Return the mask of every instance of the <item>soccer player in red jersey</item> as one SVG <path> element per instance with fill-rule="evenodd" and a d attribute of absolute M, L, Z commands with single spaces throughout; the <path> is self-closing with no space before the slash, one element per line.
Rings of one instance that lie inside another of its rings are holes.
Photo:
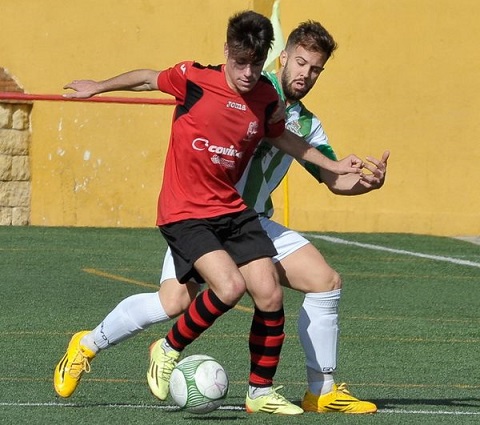
<path fill-rule="evenodd" d="M 149 378 L 150 388 L 159 399 L 166 399 L 169 377 L 184 348 L 191 343 L 219 317 L 232 308 L 247 291 L 254 301 L 255 309 L 249 339 L 251 366 L 246 404 L 247 411 L 295 415 L 304 412 L 301 408 L 289 402 L 272 387 L 284 338 L 283 294 L 277 272 L 271 259 L 276 253 L 275 247 L 261 226 L 255 211 L 248 208 L 235 187 L 260 140 L 265 137 L 275 146 L 296 158 L 308 161 L 336 173 L 360 172 L 362 161 L 352 155 L 343 161 L 331 161 L 298 137 L 285 130 L 285 121 L 272 119 L 272 114 L 278 106 L 278 96 L 272 84 L 260 74 L 273 40 L 273 27 L 268 19 L 252 10 L 235 14 L 229 21 L 225 48 L 226 64 L 207 67 L 187 60 L 163 71 L 135 70 L 103 81 L 79 80 L 64 86 L 75 91 L 65 96 L 76 98 L 87 98 L 99 93 L 117 90 L 160 90 L 175 97 L 177 105 L 173 116 L 170 141 L 165 164 L 164 176 L 158 202 L 157 224 L 171 249 L 178 279 L 182 284 L 193 278 L 207 282 L 208 288 L 197 297 L 164 338 L 153 344 L 150 351 L 152 374 Z M 54 382 L 57 393 L 65 398 L 71 395 L 96 352 L 82 339 L 90 332 L 84 331 L 73 335 L 66 353 L 55 369 Z"/>

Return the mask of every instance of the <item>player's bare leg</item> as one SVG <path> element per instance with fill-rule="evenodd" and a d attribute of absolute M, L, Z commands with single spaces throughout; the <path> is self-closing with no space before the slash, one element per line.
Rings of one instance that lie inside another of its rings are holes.
<path fill-rule="evenodd" d="M 193 282 L 188 282 L 184 284 L 180 284 L 177 279 L 166 279 L 161 284 L 158 292 L 161 302 L 164 307 L 166 314 L 171 318 L 176 317 L 184 312 L 202 288 L 197 284 Z"/>
<path fill-rule="evenodd" d="M 228 253 L 223 250 L 214 250 L 203 255 L 195 261 L 194 266 L 196 270 L 205 280 L 209 287 L 193 301 L 179 318 L 165 337 L 153 343 L 150 348 L 150 365 L 147 374 L 147 381 L 151 391 L 158 399 L 165 400 L 168 395 L 170 376 L 184 348 L 192 342 L 218 318 L 234 306 L 246 291 L 246 284 L 242 275 Z"/>

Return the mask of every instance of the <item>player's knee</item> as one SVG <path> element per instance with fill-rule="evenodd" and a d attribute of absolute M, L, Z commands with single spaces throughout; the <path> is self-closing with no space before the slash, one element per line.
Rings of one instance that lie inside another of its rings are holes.
<path fill-rule="evenodd" d="M 319 292 L 327 292 L 335 290 L 341 289 L 342 285 L 342 282 L 341 277 L 337 271 L 333 269 L 330 269 L 330 271 L 325 278 L 322 284 L 322 289 L 321 287 Z"/>
<path fill-rule="evenodd" d="M 198 285 L 194 283 L 180 284 L 174 279 L 163 281 L 159 293 L 160 301 L 165 312 L 170 318 L 176 317 L 184 312 L 188 307 L 197 294 L 198 289 Z"/>
<path fill-rule="evenodd" d="M 279 286 L 278 285 L 272 295 L 268 297 L 269 303 L 269 309 L 265 311 L 278 311 L 283 305 L 283 291 L 281 287 Z"/>
<path fill-rule="evenodd" d="M 342 280 L 340 274 L 336 271 L 332 269 L 332 275 L 330 281 L 330 290 L 337 290 L 342 288 Z"/>
<path fill-rule="evenodd" d="M 311 275 L 309 281 L 305 283 L 304 292 L 309 293 L 327 292 L 340 289 L 342 288 L 342 281 L 341 277 L 337 271 L 330 268 L 327 273 L 324 270 L 320 276 Z"/>
<path fill-rule="evenodd" d="M 266 291 L 257 292 L 254 297 L 252 297 L 257 308 L 262 311 L 277 311 L 281 309 L 283 304 L 283 291 L 281 286 L 277 285 Z"/>
<path fill-rule="evenodd" d="M 236 276 L 232 277 L 226 282 L 222 285 L 216 285 L 213 290 L 219 299 L 224 303 L 232 306 L 236 304 L 246 292 L 246 285 L 243 279 L 239 273 L 238 277 Z"/>

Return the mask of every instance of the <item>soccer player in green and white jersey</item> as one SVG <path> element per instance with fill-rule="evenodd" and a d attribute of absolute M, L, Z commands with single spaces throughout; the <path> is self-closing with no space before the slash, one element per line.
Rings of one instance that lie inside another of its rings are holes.
<path fill-rule="evenodd" d="M 273 209 L 271 194 L 281 182 L 294 159 L 267 143 L 262 141 L 237 186 L 247 204 L 259 213 L 262 225 L 274 242 L 278 253 L 275 258 L 282 285 L 306 293 L 299 316 L 298 332 L 306 357 L 308 389 L 302 401 L 302 406 L 305 411 L 323 412 L 374 413 L 377 407 L 372 403 L 360 400 L 351 395 L 345 384 L 335 385 L 333 376 L 336 366 L 338 334 L 338 304 L 340 299 L 342 282 L 337 272 L 330 267 L 316 248 L 300 235 L 271 220 Z M 274 85 L 286 104 L 286 127 L 322 152 L 326 156 L 334 160 L 336 156 L 318 118 L 306 108 L 301 99 L 310 91 L 336 47 L 336 43 L 331 36 L 318 22 L 309 21 L 301 24 L 290 34 L 285 49 L 280 56 L 281 69 L 276 73 L 264 73 Z M 384 183 L 389 152 L 383 154 L 381 161 L 369 157 L 366 166 L 372 173 L 369 177 L 350 174 L 338 176 L 305 162 L 300 164 L 320 183 L 324 183 L 334 193 L 341 195 L 359 195 L 381 187 Z"/>
<path fill-rule="evenodd" d="M 271 220 L 273 209 L 271 193 L 279 184 L 287 172 L 294 159 L 263 141 L 257 149 L 237 187 L 247 204 L 258 212 L 263 227 L 273 241 L 278 254 L 273 260 L 279 273 L 282 285 L 304 293 L 305 297 L 299 314 L 298 329 L 301 344 L 306 356 L 307 379 L 308 387 L 302 402 L 303 409 L 311 412 L 374 413 L 377 409 L 373 403 L 360 400 L 352 395 L 344 384 L 335 384 L 333 375 L 336 369 L 338 334 L 338 308 L 342 284 L 339 274 L 329 266 L 319 251 L 300 234 Z M 332 37 L 318 22 L 308 21 L 299 25 L 289 36 L 285 49 L 280 56 L 281 67 L 276 74 L 266 73 L 286 103 L 287 109 L 286 127 L 335 160 L 335 156 L 320 122 L 300 101 L 313 87 L 337 45 Z M 83 362 L 82 373 L 89 370 L 88 363 L 97 352 L 123 341 L 155 323 L 161 323 L 179 315 L 186 309 L 201 287 L 193 281 L 182 285 L 177 282 L 171 253 L 167 252 L 162 270 L 161 285 L 158 293 L 138 294 L 127 298 L 118 304 L 93 331 L 85 333 L 79 343 L 78 354 L 79 362 Z M 389 152 L 385 151 L 380 160 L 368 156 L 364 166 L 370 173 L 336 175 L 307 163 L 302 165 L 314 176 L 317 181 L 326 185 L 331 192 L 341 195 L 358 195 L 380 188 L 384 183 Z M 153 393 L 157 392 L 156 383 L 163 378 L 151 368 L 147 373 L 148 383 Z M 261 395 L 250 391 L 248 397 L 254 402 L 256 397 Z M 89 354 L 88 358 L 81 354 L 86 349 Z"/>
<path fill-rule="evenodd" d="M 255 209 L 261 216 L 272 217 L 274 210 L 271 194 L 279 185 L 287 173 L 293 161 L 293 157 L 286 154 L 264 141 L 258 147 L 241 179 L 235 186 L 249 206 Z M 286 104 L 286 128 L 301 137 L 332 160 L 337 160 L 336 155 L 329 144 L 327 136 L 318 118 L 306 108 L 300 100 L 293 101 L 285 97 L 278 75 L 272 72 L 263 72 L 266 77 L 272 82 Z M 321 171 L 319 167 L 307 162 L 300 163 L 318 182 L 322 183 Z"/>

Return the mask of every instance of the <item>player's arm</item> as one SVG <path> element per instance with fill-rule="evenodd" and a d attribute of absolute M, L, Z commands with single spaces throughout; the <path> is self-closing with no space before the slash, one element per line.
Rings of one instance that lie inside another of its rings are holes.
<path fill-rule="evenodd" d="M 277 105 L 272 114 L 268 122 L 271 123 L 276 123 L 282 120 L 285 120 L 286 108 L 285 102 L 281 99 L 279 98 Z"/>
<path fill-rule="evenodd" d="M 359 174 L 355 173 L 351 173 L 342 175 L 338 175 L 323 169 L 319 170 L 322 182 L 325 183 L 331 192 L 336 194 L 349 196 L 363 194 L 382 187 L 386 177 L 387 163 L 390 153 L 389 151 L 385 151 L 380 160 L 373 157 L 368 156 L 364 164 L 364 168 L 370 172 L 363 172 Z"/>
<path fill-rule="evenodd" d="M 316 149 L 308 144 L 305 140 L 286 129 L 281 136 L 274 138 L 266 138 L 266 141 L 281 150 L 298 160 L 304 160 L 316 165 L 335 174 L 360 173 L 363 165 L 362 160 L 353 154 L 339 161 L 334 161 L 328 158 Z"/>
<path fill-rule="evenodd" d="M 64 89 L 71 89 L 75 91 L 63 95 L 67 98 L 88 98 L 100 93 L 123 90 L 130 91 L 146 91 L 158 89 L 157 82 L 159 71 L 147 69 L 139 69 L 124 73 L 103 81 L 85 80 L 74 80 L 64 86 Z"/>

